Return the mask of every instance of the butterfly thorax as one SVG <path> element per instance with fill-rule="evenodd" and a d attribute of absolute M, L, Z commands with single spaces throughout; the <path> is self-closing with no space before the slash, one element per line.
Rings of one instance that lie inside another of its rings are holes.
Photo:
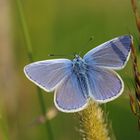
<path fill-rule="evenodd" d="M 73 68 L 74 72 L 78 75 L 85 74 L 86 70 L 86 64 L 82 58 L 78 55 L 77 54 L 73 60 Z"/>

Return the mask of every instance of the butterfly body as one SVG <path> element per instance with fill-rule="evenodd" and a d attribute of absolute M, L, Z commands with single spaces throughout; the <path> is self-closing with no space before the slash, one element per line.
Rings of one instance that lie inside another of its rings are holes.
<path fill-rule="evenodd" d="M 65 59 L 57 59 L 47 60 L 35 62 L 25 66 L 24 70 L 25 74 L 30 80 L 43 89 L 48 92 L 55 91 L 54 96 L 54 102 L 56 106 L 60 111 L 67 112 L 76 112 L 81 110 L 85 108 L 88 104 L 88 100 L 91 99 L 99 103 L 105 103 L 113 100 L 120 96 L 123 92 L 124 86 L 123 82 L 121 78 L 114 70 L 118 70 L 124 68 L 130 56 L 132 40 L 132 36 L 128 35 L 124 35 L 113 39 L 102 44 L 86 53 L 82 59 L 79 55 L 75 55 L 75 57 L 73 60 Z"/>
<path fill-rule="evenodd" d="M 73 64 L 73 72 L 77 78 L 79 83 L 79 85 L 83 85 L 84 86 L 80 86 L 83 96 L 88 97 L 89 93 L 88 95 L 89 91 L 88 86 L 88 82 L 87 73 L 88 67 L 84 60 L 85 59 L 83 59 L 78 55 L 76 55 L 72 62 Z"/>

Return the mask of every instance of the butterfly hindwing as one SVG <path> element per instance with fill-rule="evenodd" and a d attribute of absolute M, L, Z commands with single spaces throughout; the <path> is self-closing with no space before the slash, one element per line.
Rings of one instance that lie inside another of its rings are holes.
<path fill-rule="evenodd" d="M 69 75 L 71 74 L 72 65 L 72 61 L 71 61 L 67 59 L 56 59 L 52 60 L 48 60 L 35 62 L 30 64 L 26 66 L 25 66 L 24 70 L 25 74 L 27 77 L 29 79 L 37 85 L 46 91 L 50 91 L 54 90 L 55 86 L 60 83 L 62 79 L 63 79 Z"/>
<path fill-rule="evenodd" d="M 122 69 L 125 65 L 128 60 L 128 59 L 130 55 L 131 50 L 132 36 L 128 35 L 124 35 L 126 36 L 121 36 L 106 42 L 98 46 L 87 53 L 84 57 L 85 62 L 91 65 L 97 66 L 108 67 L 106 68 L 117 69 Z"/>
<path fill-rule="evenodd" d="M 120 96 L 124 88 L 124 86 L 123 82 L 120 77 L 115 71 L 104 68 L 96 67 L 92 66 L 94 67 L 90 67 L 87 73 L 89 86 L 89 93 L 92 98 L 96 101 L 102 103 L 104 103 L 113 100 L 119 96 Z"/>
<path fill-rule="evenodd" d="M 54 101 L 57 108 L 62 111 L 65 112 L 76 112 L 81 110 L 85 108 L 87 104 L 87 100 L 88 100 L 86 96 L 84 95 L 83 90 L 82 90 L 84 85 L 82 83 L 80 84 L 78 79 L 75 73 L 73 73 L 63 81 L 61 83 L 56 89 L 54 97 Z"/>

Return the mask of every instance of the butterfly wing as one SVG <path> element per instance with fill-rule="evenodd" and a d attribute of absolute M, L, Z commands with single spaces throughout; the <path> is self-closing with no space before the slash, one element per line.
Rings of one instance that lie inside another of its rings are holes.
<path fill-rule="evenodd" d="M 122 69 L 125 65 L 128 60 L 128 59 L 130 55 L 132 39 L 132 36 L 126 35 L 125 36 L 121 36 L 104 43 L 93 49 L 87 53 L 84 57 L 85 62 L 91 65 L 101 66 L 104 67 L 115 69 Z"/>
<path fill-rule="evenodd" d="M 63 81 L 61 83 L 56 89 L 54 99 L 55 104 L 58 109 L 63 112 L 75 112 L 79 111 L 83 109 L 87 106 L 87 96 L 84 96 L 83 89 L 82 85 L 83 86 L 85 85 L 81 84 L 80 83 L 76 75 L 74 74 L 76 73 L 71 73 L 73 74 L 68 77 Z"/>
<path fill-rule="evenodd" d="M 87 73 L 87 75 L 89 82 L 89 89 L 90 93 L 89 93 L 92 98 L 98 102 L 103 103 L 108 102 L 115 99 L 119 96 L 120 96 L 123 91 L 124 87 L 123 81 L 122 80 L 118 74 L 112 70 L 106 69 L 107 68 L 94 67 L 90 67 Z"/>
<path fill-rule="evenodd" d="M 25 66 L 24 70 L 25 74 L 29 80 L 30 80 L 40 87 L 46 91 L 53 91 L 56 86 L 56 85 L 60 83 L 62 79 L 66 78 L 67 76 L 71 74 L 72 63 L 73 62 L 67 59 L 56 59 L 52 60 L 40 61 L 32 63 L 26 66 Z"/>

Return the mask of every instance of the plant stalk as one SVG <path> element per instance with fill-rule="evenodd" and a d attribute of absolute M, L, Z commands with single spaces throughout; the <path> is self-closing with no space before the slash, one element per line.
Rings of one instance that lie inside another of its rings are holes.
<path fill-rule="evenodd" d="M 24 37 L 26 44 L 29 61 L 32 62 L 34 61 L 34 57 L 33 54 L 31 41 L 28 29 L 25 18 L 22 7 L 22 4 L 20 0 L 16 0 L 17 6 L 18 11 L 21 24 L 23 32 Z M 43 96 L 41 89 L 38 86 L 37 88 L 37 92 L 40 105 L 41 110 L 44 116 L 46 115 L 46 107 Z M 47 139 L 50 140 L 54 140 L 52 131 L 51 126 L 49 120 L 47 120 L 45 124 L 46 131 L 48 135 Z"/>

